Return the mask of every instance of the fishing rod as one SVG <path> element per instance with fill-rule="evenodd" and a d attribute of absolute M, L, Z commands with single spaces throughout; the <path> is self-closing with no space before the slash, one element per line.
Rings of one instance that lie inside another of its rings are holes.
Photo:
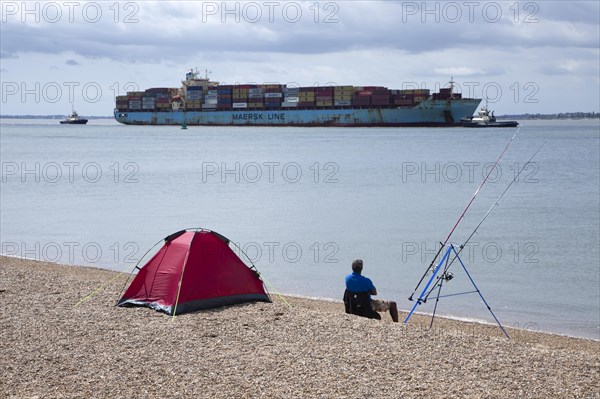
<path fill-rule="evenodd" d="M 414 295 L 418 288 L 421 284 L 426 276 L 434 265 L 436 260 L 440 254 L 442 250 L 446 245 L 457 227 L 474 201 L 481 189 L 497 166 L 507 150 L 514 140 L 520 129 L 518 128 L 494 164 L 477 189 L 460 216 L 449 233 L 437 252 L 432 261 L 419 281 L 408 299 L 412 301 Z"/>
<path fill-rule="evenodd" d="M 452 273 L 448 273 L 448 271 L 453 262 L 455 261 L 477 231 L 500 201 L 513 184 L 517 181 L 522 172 L 526 169 L 547 142 L 544 142 L 523 166 L 518 172 L 500 195 L 492 205 L 475 228 L 462 245 L 459 246 L 459 249 L 455 256 L 446 264 L 443 272 L 429 292 L 423 297 L 423 302 L 426 302 L 431 293 L 437 286 L 442 284 L 444 280 L 447 281 L 451 280 L 453 277 Z"/>

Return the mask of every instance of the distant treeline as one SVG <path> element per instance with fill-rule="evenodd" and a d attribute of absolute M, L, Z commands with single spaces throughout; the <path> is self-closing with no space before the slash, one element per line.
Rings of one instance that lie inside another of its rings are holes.
<path fill-rule="evenodd" d="M 512 119 L 527 120 L 544 119 L 548 120 L 553 119 L 600 119 L 600 113 L 596 112 L 566 112 L 568 113 L 542 114 L 539 113 L 535 114 L 508 114 L 497 116 L 498 119 Z M 64 119 L 65 115 L 0 115 L 0 118 L 7 119 Z M 113 119 L 115 116 L 85 116 L 81 116 L 90 119 Z"/>
<path fill-rule="evenodd" d="M 600 119 L 600 113 L 596 112 L 566 112 L 568 113 L 546 114 L 539 114 L 541 113 L 533 114 L 521 114 L 505 115 L 497 116 L 498 119 L 517 119 L 521 120 L 550 119 Z"/>

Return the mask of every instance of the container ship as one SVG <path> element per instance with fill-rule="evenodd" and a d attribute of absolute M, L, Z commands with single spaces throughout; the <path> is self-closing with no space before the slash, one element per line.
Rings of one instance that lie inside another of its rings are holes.
<path fill-rule="evenodd" d="M 120 123 L 132 125 L 180 125 L 187 126 L 200 125 L 265 126 L 337 126 L 344 127 L 385 126 L 460 126 L 461 118 L 472 116 L 482 99 L 465 98 L 459 93 L 454 93 L 452 79 L 448 88 L 441 88 L 436 94 L 427 89 L 394 90 L 379 86 L 328 86 L 294 87 L 278 84 L 246 84 L 224 85 L 199 76 L 197 71 L 190 70 L 180 88 L 151 88 L 141 92 L 129 92 L 123 96 L 117 96 L 114 117 Z"/>

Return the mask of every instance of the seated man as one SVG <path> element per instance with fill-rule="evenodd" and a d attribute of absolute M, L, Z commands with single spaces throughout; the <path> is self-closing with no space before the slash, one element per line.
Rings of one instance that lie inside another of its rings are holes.
<path fill-rule="evenodd" d="M 380 319 L 380 316 L 375 312 L 382 312 L 389 311 L 393 321 L 398 323 L 398 313 L 396 303 L 392 301 L 376 300 L 371 299 L 371 295 L 377 295 L 377 290 L 370 279 L 361 275 L 363 267 L 363 260 L 357 259 L 352 262 L 352 273 L 346 276 L 345 280 L 346 284 L 346 292 L 344 296 L 344 300 L 347 312 L 353 314 L 352 309 L 356 310 L 356 306 L 352 306 L 351 302 L 353 299 L 358 302 L 365 301 L 370 304 L 370 309 L 356 313 L 362 316 L 367 317 Z"/>

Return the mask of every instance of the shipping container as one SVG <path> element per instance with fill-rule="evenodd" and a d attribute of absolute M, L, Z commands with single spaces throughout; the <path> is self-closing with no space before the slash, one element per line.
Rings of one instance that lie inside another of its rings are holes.
<path fill-rule="evenodd" d="M 316 99 L 316 101 L 321 102 L 325 101 L 325 102 L 329 101 L 333 101 L 333 96 L 317 96 Z"/>
<path fill-rule="evenodd" d="M 358 95 L 353 98 L 352 103 L 353 105 L 362 106 L 366 106 L 370 105 L 371 100 L 371 96 L 364 96 Z"/>
<path fill-rule="evenodd" d="M 350 100 L 335 100 L 334 103 L 335 106 L 350 106 L 352 105 L 352 101 Z"/>
<path fill-rule="evenodd" d="M 388 89 L 376 89 L 371 91 L 374 96 L 379 95 L 390 95 L 390 93 Z"/>
<path fill-rule="evenodd" d="M 145 90 L 145 93 L 168 93 L 174 88 L 169 88 L 163 87 L 161 88 L 150 88 Z"/>
<path fill-rule="evenodd" d="M 334 95 L 334 100 L 349 101 L 351 101 L 354 94 L 352 93 L 353 94 L 341 95 L 337 95 L 339 94 Z"/>
<path fill-rule="evenodd" d="M 372 97 L 372 100 L 388 100 L 390 99 L 390 95 L 388 94 L 374 94 L 370 97 Z"/>
<path fill-rule="evenodd" d="M 232 108 L 246 108 L 248 107 L 248 103 L 246 102 L 235 102 L 233 103 L 232 104 Z"/>
<path fill-rule="evenodd" d="M 315 91 L 318 95 L 329 95 L 329 94 L 333 95 L 334 91 L 334 88 L 332 87 L 317 87 Z"/>
<path fill-rule="evenodd" d="M 280 91 L 280 89 L 284 86 L 280 84 L 264 84 L 262 85 L 258 85 L 258 87 L 267 90 L 273 90 Z"/>

